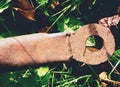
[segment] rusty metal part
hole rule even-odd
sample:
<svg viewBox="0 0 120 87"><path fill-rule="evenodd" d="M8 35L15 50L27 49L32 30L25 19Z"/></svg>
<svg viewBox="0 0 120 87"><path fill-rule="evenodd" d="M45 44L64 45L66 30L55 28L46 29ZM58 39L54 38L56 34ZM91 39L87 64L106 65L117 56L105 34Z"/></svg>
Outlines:
<svg viewBox="0 0 120 87"><path fill-rule="evenodd" d="M69 44L67 39L66 33L47 34L40 33L38 34L24 35L22 36L14 37L3 39L0 40L0 66L6 67L9 66L15 67L28 66L38 65L44 63L58 61L68 61L71 56L70 51L69 53L69 48L68 44Z"/></svg>
<svg viewBox="0 0 120 87"><path fill-rule="evenodd" d="M39 65L44 63L62 61L67 61L71 58L73 58L77 60L78 61L85 62L85 63L94 65L95 64L99 64L106 61L113 53L115 49L115 44L113 36L109 29L102 26L98 24L88 24L79 29L74 33L60 33L48 34L42 33L27 35L20 36L7 38L3 39L0 39L0 67L6 67L10 66L11 67L15 67L30 66ZM104 44L102 48L96 52L93 52L87 49L86 48L85 55L83 55L86 45L85 46L86 40L90 35L97 35L103 38L104 42Z"/></svg>
<svg viewBox="0 0 120 87"><path fill-rule="evenodd" d="M112 34L109 29L101 25L95 24L90 24L83 26L81 29L77 30L75 34L71 36L71 46L73 55L73 59L74 57L77 61L81 61L87 64L93 64L91 65L99 64L103 62L107 61L108 58L114 53L115 49L115 43L114 38ZM86 48L85 44L88 37L92 35L95 35L100 36L103 40L103 45L101 49L97 51L93 52L95 51L90 51L90 50Z"/></svg>

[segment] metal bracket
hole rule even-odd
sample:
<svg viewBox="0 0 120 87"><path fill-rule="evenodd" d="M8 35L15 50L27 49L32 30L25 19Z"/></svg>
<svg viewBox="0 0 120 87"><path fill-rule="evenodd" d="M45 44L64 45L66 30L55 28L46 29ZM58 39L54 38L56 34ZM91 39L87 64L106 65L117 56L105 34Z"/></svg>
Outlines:
<svg viewBox="0 0 120 87"><path fill-rule="evenodd" d="M73 33L55 33L51 34L41 33L26 35L13 37L2 39L0 39L0 67L4 68L5 67L17 67L30 66L39 65L44 63L62 61L67 61L71 58L75 59L75 60L89 64L96 65L94 64L99 64L103 62L107 61L108 58L114 53L115 49L115 43L114 38L110 30L107 28L99 24L89 24L82 27ZM103 40L103 45L101 49L95 52L93 52L88 49L87 49L85 44L88 37L92 35L96 35L100 36ZM85 50L86 47L86 52Z"/></svg>

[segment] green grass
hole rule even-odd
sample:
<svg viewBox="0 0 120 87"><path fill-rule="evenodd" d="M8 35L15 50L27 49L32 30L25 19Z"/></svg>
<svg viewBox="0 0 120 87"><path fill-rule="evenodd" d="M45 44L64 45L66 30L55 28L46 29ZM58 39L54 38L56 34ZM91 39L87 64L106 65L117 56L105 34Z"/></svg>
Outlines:
<svg viewBox="0 0 120 87"><path fill-rule="evenodd" d="M113 79L118 80L120 81L120 77L118 72L117 69L119 70L120 62L120 49L117 49L114 54L110 59L112 66L108 63L98 65L94 66L88 65L87 64L83 66L82 67L83 63L78 62L74 60L63 63L52 63L35 68L32 68L30 67L27 69L15 71L3 72L0 73L0 86L3 87L101 87L101 83L98 76L102 71L106 71L108 74L109 78ZM84 2L84 0L76 0L72 1L68 0L64 2L62 2L61 7L60 9L56 10L50 8L51 2L50 4L49 0L35 0L39 3L38 4L35 9L39 10L43 12L42 14L46 15L48 18L49 23L50 21L50 26L48 27L55 29L53 28L57 26L59 32L70 31L74 31L78 29L78 28L82 26L90 19L87 18L93 14L84 14L83 16L79 15L81 14L79 11L80 7ZM18 18L23 16L18 14L13 8L10 2L9 4L7 3L9 2L0 2L0 29L0 38L4 38L8 37L15 36L19 35L23 33L27 34L30 32L28 31L33 32L33 28L37 28L35 23L28 20L23 17L23 19L20 19ZM27 23L21 27L24 29L30 28L29 29L29 30L25 32L22 31L22 28L21 30L17 30L19 23L22 23L23 21ZM97 0L94 0L89 3L88 10L92 9L96 3ZM9 19L8 17L7 19L5 14L8 12L10 16ZM3 6L1 3L5 3L8 4L8 5ZM12 27L8 24L12 21ZM32 22L32 27L27 27L31 25ZM87 20L82 20L85 18ZM91 40L90 38L89 43ZM55 1L53 0L52 0L53 2ZM17 32L21 31L20 32L20 33ZM11 0L7 0L9 1Z"/></svg>

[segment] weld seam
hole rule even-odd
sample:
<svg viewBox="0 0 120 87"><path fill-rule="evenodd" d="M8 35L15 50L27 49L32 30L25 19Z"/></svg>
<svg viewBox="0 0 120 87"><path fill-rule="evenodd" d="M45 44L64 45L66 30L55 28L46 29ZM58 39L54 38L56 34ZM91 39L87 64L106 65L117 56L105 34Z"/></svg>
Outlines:
<svg viewBox="0 0 120 87"><path fill-rule="evenodd" d="M71 43L71 39L70 41L71 35L71 33L66 33L67 39L68 50L70 54L70 58L74 57L73 56L72 48Z"/></svg>

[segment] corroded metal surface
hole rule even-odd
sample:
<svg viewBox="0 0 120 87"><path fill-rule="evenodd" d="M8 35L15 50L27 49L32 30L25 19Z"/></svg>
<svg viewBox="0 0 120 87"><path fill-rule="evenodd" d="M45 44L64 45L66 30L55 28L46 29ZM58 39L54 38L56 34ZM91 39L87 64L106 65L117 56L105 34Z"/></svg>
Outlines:
<svg viewBox="0 0 120 87"><path fill-rule="evenodd" d="M115 49L115 43L114 38L112 34L108 28L101 26L103 25L93 24L90 24L83 26L81 29L77 30L75 34L71 36L71 42L73 57L74 58L79 61L86 62L84 63L95 65L95 64L99 64L103 62L107 61L108 58L114 53ZM96 35L102 38L103 40L103 45L101 49L97 51L93 52L95 51L90 51L90 50L86 48L85 44L88 37L92 35Z"/></svg>
<svg viewBox="0 0 120 87"><path fill-rule="evenodd" d="M115 45L114 38L112 34L109 29L97 24L88 24L79 29L74 33L60 33L48 34L42 33L27 35L20 36L7 38L3 39L0 39L0 67L9 67L7 66L15 67L30 66L39 65L44 63L62 61L67 61L71 58L73 58L77 60L78 61L85 62L85 63L94 65L95 64L99 64L106 61L113 53L115 49ZM85 47L86 39L92 35L97 35L104 39L104 44L102 48L96 52L93 52L87 49L85 52L86 45Z"/></svg>
<svg viewBox="0 0 120 87"><path fill-rule="evenodd" d="M36 34L26 35L22 36L14 37L3 39L0 40L0 67L3 66L5 67L10 66L15 67L28 66L32 66L41 64L49 62L60 61L68 61L71 56L68 45L69 44L67 39L66 33L51 34L47 34L39 33L41 34Z"/></svg>

